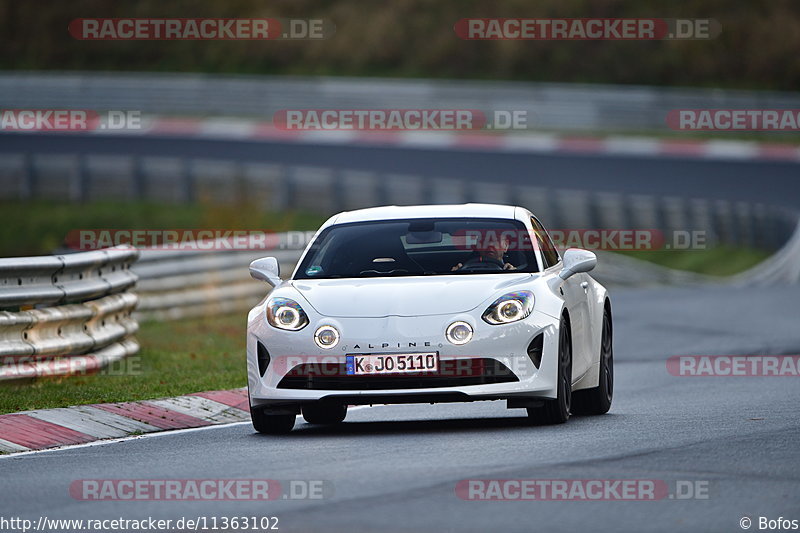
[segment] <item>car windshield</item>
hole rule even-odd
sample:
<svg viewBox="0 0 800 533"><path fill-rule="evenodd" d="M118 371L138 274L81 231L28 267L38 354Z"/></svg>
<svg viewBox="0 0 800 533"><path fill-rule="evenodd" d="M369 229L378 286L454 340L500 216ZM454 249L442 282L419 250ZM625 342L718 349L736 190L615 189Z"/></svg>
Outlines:
<svg viewBox="0 0 800 533"><path fill-rule="evenodd" d="M521 222L515 220L454 218L450 219L407 219L334 225L326 229L315 239L297 271L294 279L320 279L469 274L538 272L538 265L529 233Z"/></svg>

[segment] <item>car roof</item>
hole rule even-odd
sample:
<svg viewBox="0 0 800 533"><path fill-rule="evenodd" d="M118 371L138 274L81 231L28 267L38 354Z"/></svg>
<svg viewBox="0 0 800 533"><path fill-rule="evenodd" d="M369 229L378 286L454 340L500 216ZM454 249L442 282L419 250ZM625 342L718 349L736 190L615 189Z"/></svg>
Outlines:
<svg viewBox="0 0 800 533"><path fill-rule="evenodd" d="M391 206L376 207L344 212L332 217L325 226L336 224L386 220L420 218L486 218L515 219L518 207L505 205L493 204L468 203L469 204L437 205Z"/></svg>

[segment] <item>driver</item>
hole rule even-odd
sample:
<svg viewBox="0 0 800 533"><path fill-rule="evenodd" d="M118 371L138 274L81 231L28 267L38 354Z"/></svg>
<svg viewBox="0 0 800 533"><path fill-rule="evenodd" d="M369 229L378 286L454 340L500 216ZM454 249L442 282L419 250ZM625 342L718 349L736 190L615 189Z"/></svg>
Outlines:
<svg viewBox="0 0 800 533"><path fill-rule="evenodd" d="M499 240L494 240L486 244L486 246L479 249L476 254L464 263L459 263L451 268L451 271L456 271L487 263L497 265L498 268L504 270L516 270L515 266L505 260L505 255L509 248L509 239L507 235L502 235Z"/></svg>

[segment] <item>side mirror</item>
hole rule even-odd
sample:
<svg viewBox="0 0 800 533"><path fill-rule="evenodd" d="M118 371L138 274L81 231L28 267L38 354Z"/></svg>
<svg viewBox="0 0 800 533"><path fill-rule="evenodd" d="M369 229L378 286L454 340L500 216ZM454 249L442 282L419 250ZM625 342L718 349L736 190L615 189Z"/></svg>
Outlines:
<svg viewBox="0 0 800 533"><path fill-rule="evenodd" d="M575 248L570 248L564 253L563 260L563 267L558 275L561 279L565 280L576 273L587 272L591 270L596 266L597 260L596 255L591 251Z"/></svg>
<svg viewBox="0 0 800 533"><path fill-rule="evenodd" d="M249 267L250 274L255 280L265 281L274 287L281 283L280 272L280 268L277 259L274 257L265 257L254 260Z"/></svg>

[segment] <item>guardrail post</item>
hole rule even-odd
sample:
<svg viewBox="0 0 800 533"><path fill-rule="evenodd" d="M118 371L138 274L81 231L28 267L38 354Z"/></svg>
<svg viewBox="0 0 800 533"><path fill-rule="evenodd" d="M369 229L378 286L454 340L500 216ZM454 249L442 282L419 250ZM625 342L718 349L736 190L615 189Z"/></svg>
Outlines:
<svg viewBox="0 0 800 533"><path fill-rule="evenodd" d="M560 220L559 228L565 230L583 230L587 229L591 226L589 205L590 197L588 193L581 191L560 189L556 191L554 196L556 201L556 205Z"/></svg>
<svg viewBox="0 0 800 533"><path fill-rule="evenodd" d="M435 204L452 204L463 203L465 200L465 186L463 182L456 179L446 178L434 178L430 180L429 191L431 202Z"/></svg>
<svg viewBox="0 0 800 533"><path fill-rule="evenodd" d="M755 237L754 239L755 229L754 216L750 204L743 202L738 202L734 205L736 226L738 230L737 233L739 237L739 243L749 247L753 247L755 243Z"/></svg>
<svg viewBox="0 0 800 533"><path fill-rule="evenodd" d="M38 180L37 171L35 163L35 155L30 153L24 155L24 177L20 189L20 198L26 200L33 199L37 193L37 184Z"/></svg>
<svg viewBox="0 0 800 533"><path fill-rule="evenodd" d="M558 224L557 213L558 209L554 208L552 204L552 195L549 190L538 187L523 185L517 188L515 192L516 196L516 203L526 208L534 214L540 221L547 231L558 230L564 229Z"/></svg>
<svg viewBox="0 0 800 533"><path fill-rule="evenodd" d="M276 166L271 169L273 175L270 184L270 205L273 210L278 211L285 209L288 204L288 177L289 169L284 166Z"/></svg>
<svg viewBox="0 0 800 533"><path fill-rule="evenodd" d="M240 161L233 161L233 176L235 189L235 193L233 201L235 205L246 205L250 203L249 184L246 179L245 172L244 163Z"/></svg>
<svg viewBox="0 0 800 533"><path fill-rule="evenodd" d="M720 243L720 234L713 215L709 201L702 199L692 199L689 203L689 207L691 227L696 228L703 228L706 232L706 237L705 241L707 246L712 247Z"/></svg>
<svg viewBox="0 0 800 533"><path fill-rule="evenodd" d="M474 196L476 201L484 203L497 204L513 204L514 200L511 193L511 186L503 183L499 183L475 182L472 187Z"/></svg>
<svg viewBox="0 0 800 533"><path fill-rule="evenodd" d="M739 240L731 211L731 204L726 200L717 200L714 204L713 214L714 224L720 237L720 241L725 244L734 245L738 244Z"/></svg>
<svg viewBox="0 0 800 533"><path fill-rule="evenodd" d="M588 205L588 215L589 227L590 229L599 230L607 229L609 228L602 223L602 211L598 202L597 193L590 193Z"/></svg>
<svg viewBox="0 0 800 533"><path fill-rule="evenodd" d="M181 164L182 192L184 203L193 203L196 197L195 190L195 182L192 165L189 159L182 159Z"/></svg>
<svg viewBox="0 0 800 533"><path fill-rule="evenodd" d="M146 178L144 168L143 158L141 157L134 156L132 161L133 181L133 188L132 192L135 198L142 200L147 196L146 184Z"/></svg>
<svg viewBox="0 0 800 533"><path fill-rule="evenodd" d="M678 197L665 197L661 199L662 219L664 225L663 229L664 245L674 242L676 232L681 231L690 231L697 228L690 228L691 221L686 208L686 202L684 198Z"/></svg>
<svg viewBox="0 0 800 533"><path fill-rule="evenodd" d="M798 225L798 215L784 208L783 208L778 211L777 217L779 220L779 229L776 233L779 238L779 244L775 245L776 250L778 248L791 239Z"/></svg>
<svg viewBox="0 0 800 533"><path fill-rule="evenodd" d="M341 174L343 207L345 210L354 209L379 205L380 201L378 190L379 181L373 172L369 171L365 171L343 170Z"/></svg>
<svg viewBox="0 0 800 533"><path fill-rule="evenodd" d="M390 177L388 175L381 173L376 173L374 177L376 181L376 189L379 205L391 205L389 181Z"/></svg>
<svg viewBox="0 0 800 533"><path fill-rule="evenodd" d="M88 198L88 190L90 182L90 172L87 153L78 155L77 170L71 182L70 193L70 197L73 202L85 203Z"/></svg>
<svg viewBox="0 0 800 533"><path fill-rule="evenodd" d="M773 246L771 236L769 233L769 229L767 226L768 216L768 212L765 205L759 203L752 206L751 214L753 227L754 238L754 247L761 249L772 249Z"/></svg>
<svg viewBox="0 0 800 533"><path fill-rule="evenodd" d="M591 200L594 219L591 224L598 228L613 230L625 229L629 226L626 219L625 199L621 193L598 192L593 195Z"/></svg>
<svg viewBox="0 0 800 533"><path fill-rule="evenodd" d="M299 167L288 167L284 180L284 192L283 196L285 203L284 208L292 209L297 207L297 196L296 192L297 186L297 177L296 175L299 171Z"/></svg>
<svg viewBox="0 0 800 533"><path fill-rule="evenodd" d="M345 182L344 177L344 171L341 169L333 169L331 179L331 194L332 196L331 201L334 214L345 210L345 199L344 186Z"/></svg>

